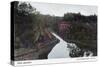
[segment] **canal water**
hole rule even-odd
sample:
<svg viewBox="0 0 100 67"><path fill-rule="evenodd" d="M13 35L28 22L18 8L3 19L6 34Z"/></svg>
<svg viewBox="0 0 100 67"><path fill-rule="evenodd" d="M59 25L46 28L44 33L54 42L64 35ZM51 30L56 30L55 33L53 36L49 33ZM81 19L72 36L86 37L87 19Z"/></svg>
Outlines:
<svg viewBox="0 0 100 67"><path fill-rule="evenodd" d="M61 41L57 44L56 45L49 54L48 56L48 60L50 58L69 58L70 57L69 54L70 50L71 49L67 48L67 42L65 41L60 37L54 33L52 33L56 38L60 40Z"/></svg>
<svg viewBox="0 0 100 67"><path fill-rule="evenodd" d="M49 54L48 55L48 59L55 58L71 58L69 55L69 54L71 50L72 49L67 46L76 47L74 48L78 47L73 43L68 43L65 41L60 37L56 34L52 32L52 33L56 38L60 40L60 42L59 43L54 46L56 47L53 47L53 48ZM89 55L88 56L89 57L93 55L94 54L90 51ZM87 55L86 56L87 52L84 52L84 53L83 57L87 57Z"/></svg>

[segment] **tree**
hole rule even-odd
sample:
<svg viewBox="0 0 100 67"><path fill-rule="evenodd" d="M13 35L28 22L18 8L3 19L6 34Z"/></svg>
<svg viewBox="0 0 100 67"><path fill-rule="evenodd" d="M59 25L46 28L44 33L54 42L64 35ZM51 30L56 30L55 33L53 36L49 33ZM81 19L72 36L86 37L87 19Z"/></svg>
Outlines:
<svg viewBox="0 0 100 67"><path fill-rule="evenodd" d="M33 31L32 33L33 29L33 26L36 19L37 12L36 9L29 4L24 2L25 3L20 3L17 1L15 1L14 4L14 22L15 36L15 42L16 42L16 38L19 39L20 39L20 46L22 43L24 47L26 43L26 39L28 43L26 44L28 45L32 44L33 45L32 37L33 35ZM19 45L17 43L14 44L17 45L15 44Z"/></svg>
<svg viewBox="0 0 100 67"><path fill-rule="evenodd" d="M65 13L63 19L67 21L71 21L74 20L74 14L72 13L67 13L66 15Z"/></svg>
<svg viewBox="0 0 100 67"><path fill-rule="evenodd" d="M95 15L85 16L80 14L76 14L70 13L72 14L68 14L64 15L64 20L66 21L70 21L71 27L70 28L70 32L66 34L65 33L66 41L75 43L77 46L83 49L87 49L93 51L94 55L98 55L96 54L97 52L97 16Z"/></svg>

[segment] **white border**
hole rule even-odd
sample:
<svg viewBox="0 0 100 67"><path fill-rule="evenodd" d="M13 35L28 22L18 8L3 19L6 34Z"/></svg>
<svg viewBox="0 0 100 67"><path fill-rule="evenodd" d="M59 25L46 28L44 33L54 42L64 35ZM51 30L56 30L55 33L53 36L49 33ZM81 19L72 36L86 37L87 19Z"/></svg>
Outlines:
<svg viewBox="0 0 100 67"><path fill-rule="evenodd" d="M23 66L32 65L36 65L49 64L57 64L66 63L70 63L83 62L88 62L97 61L97 58L99 57L81 57L79 58L67 58L55 59L51 59L41 60L43 59L39 60L33 60L19 61L13 61L14 66L22 66L25 65Z"/></svg>

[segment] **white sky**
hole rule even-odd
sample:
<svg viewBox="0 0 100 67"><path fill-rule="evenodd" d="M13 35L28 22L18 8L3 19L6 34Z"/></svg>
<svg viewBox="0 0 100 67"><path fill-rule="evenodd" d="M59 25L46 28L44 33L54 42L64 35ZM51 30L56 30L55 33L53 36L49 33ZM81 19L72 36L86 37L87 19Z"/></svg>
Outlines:
<svg viewBox="0 0 100 67"><path fill-rule="evenodd" d="M57 16L63 16L65 12L66 13L70 13L69 12L75 13L79 13L79 12L84 15L92 15L96 14L97 16L97 7L96 6L92 6L80 5L74 5L64 4L60 4L46 3L42 3L30 2L31 5L36 8L36 10L40 12L41 14L45 14L46 15L47 14Z"/></svg>

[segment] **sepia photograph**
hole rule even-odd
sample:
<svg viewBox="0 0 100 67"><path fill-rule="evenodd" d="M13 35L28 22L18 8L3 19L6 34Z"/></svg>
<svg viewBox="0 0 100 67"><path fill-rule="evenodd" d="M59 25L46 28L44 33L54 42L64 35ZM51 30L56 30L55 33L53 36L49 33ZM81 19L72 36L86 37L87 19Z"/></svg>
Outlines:
<svg viewBox="0 0 100 67"><path fill-rule="evenodd" d="M48 3L30 2L14 1L12 5L11 6L13 9L13 17L14 31L13 36L14 34L14 43L12 44L14 49L14 53L13 60L15 61L32 60L53 59L70 58L89 57L93 57L97 56L97 16L98 18L97 11L97 6L83 5L64 4Z"/></svg>

